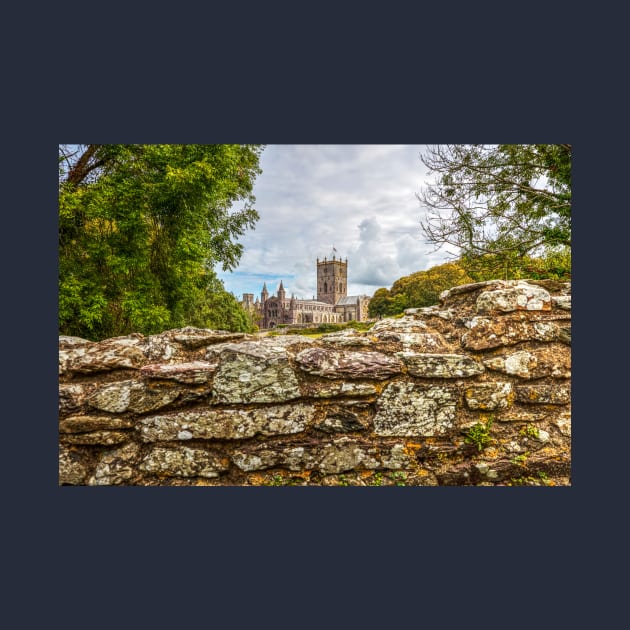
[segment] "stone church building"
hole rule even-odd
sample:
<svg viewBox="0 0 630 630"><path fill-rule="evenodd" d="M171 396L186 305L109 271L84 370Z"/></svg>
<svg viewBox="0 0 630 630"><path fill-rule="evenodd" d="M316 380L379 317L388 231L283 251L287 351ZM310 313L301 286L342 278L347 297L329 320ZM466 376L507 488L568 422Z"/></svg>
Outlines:
<svg viewBox="0 0 630 630"><path fill-rule="evenodd" d="M367 321L370 296L364 295L347 296L347 276L348 262L337 259L334 254L331 259L325 258L321 261L317 258L317 299L306 300L287 297L281 280L276 296L270 297L265 283L262 289L260 300L253 301L254 294L243 294L243 306L257 311L261 316L261 328L272 328L280 324L305 324L338 323L353 321Z"/></svg>

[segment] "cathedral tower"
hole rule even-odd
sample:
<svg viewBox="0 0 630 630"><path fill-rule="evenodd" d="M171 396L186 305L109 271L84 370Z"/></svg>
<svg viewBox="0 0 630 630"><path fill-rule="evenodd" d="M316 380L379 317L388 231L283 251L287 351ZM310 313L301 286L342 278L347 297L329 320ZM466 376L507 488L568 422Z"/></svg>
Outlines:
<svg viewBox="0 0 630 630"><path fill-rule="evenodd" d="M324 258L323 262L317 259L317 300L334 305L341 298L347 296L347 257L344 263L341 258L337 259L333 253L332 259Z"/></svg>

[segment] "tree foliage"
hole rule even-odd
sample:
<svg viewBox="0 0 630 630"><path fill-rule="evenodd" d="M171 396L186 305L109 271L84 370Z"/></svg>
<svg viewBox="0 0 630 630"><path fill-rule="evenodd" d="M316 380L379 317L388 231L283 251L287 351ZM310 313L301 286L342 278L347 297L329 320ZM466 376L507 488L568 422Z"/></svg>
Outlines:
<svg viewBox="0 0 630 630"><path fill-rule="evenodd" d="M233 296L225 291L214 270L218 264L228 271L236 266L243 251L236 239L254 225L259 216L254 208L253 183L258 173L261 145L59 145L59 333L97 339L134 332L149 334L169 328L191 325L238 330L251 330L251 322Z"/></svg>
<svg viewBox="0 0 630 630"><path fill-rule="evenodd" d="M539 254L543 246L571 248L571 144L489 145L476 144L472 145L431 145L421 159L431 175L437 175L434 183L426 186L417 197L427 210L426 221L421 222L422 230L428 240L439 248L446 245L456 248L459 254L468 258L483 255L492 255L497 259Z"/></svg>
<svg viewBox="0 0 630 630"><path fill-rule="evenodd" d="M419 271L403 277L395 281L390 290L384 288L378 289L370 300L369 313L370 317L388 316L401 313L407 308L413 308L429 306L439 302L439 296L441 292L454 286L474 282L462 267L454 263L447 263L429 269L425 271Z"/></svg>
<svg viewBox="0 0 630 630"><path fill-rule="evenodd" d="M515 254L501 256L490 254L479 256L465 256L456 261L475 282L496 279L549 279L561 281L571 281L571 250L567 247L559 247L544 247L541 257L519 256Z"/></svg>

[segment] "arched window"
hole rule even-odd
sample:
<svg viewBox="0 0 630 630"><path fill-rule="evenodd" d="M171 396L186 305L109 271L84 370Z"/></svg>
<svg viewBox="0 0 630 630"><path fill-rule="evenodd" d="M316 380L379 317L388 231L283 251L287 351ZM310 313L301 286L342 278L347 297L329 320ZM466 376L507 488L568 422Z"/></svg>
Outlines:
<svg viewBox="0 0 630 630"><path fill-rule="evenodd" d="M342 284L340 281L339 286L339 292L342 292Z"/></svg>
<svg viewBox="0 0 630 630"><path fill-rule="evenodd" d="M324 286L324 293L327 293L328 291L327 281L326 283L325 281Z"/></svg>

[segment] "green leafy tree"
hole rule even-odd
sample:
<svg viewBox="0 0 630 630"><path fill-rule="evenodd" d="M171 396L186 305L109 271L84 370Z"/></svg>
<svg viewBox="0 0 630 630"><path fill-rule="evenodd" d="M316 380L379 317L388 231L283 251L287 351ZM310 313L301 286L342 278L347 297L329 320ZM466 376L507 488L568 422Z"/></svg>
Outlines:
<svg viewBox="0 0 630 630"><path fill-rule="evenodd" d="M508 256L502 256L490 254L479 256L464 256L457 261L458 265L465 269L468 275L475 281L480 281L498 279L551 279L561 281L571 281L571 249L561 246L559 247L544 247L541 256L537 257L512 255Z"/></svg>
<svg viewBox="0 0 630 630"><path fill-rule="evenodd" d="M421 203L427 210L426 221L421 222L422 230L428 240L439 248L443 246L453 246L464 257L491 255L509 262L514 257L539 254L543 246L571 248L571 144L494 145L470 145L430 145L421 159L431 175L437 175L434 183L426 186L418 196Z"/></svg>
<svg viewBox="0 0 630 630"><path fill-rule="evenodd" d="M433 305L439 302L439 296L441 292L452 287L473 282L469 275L461 267L454 263L445 263L445 264L433 267L425 271L420 271L401 278L393 284L390 293L395 300L399 295L404 297L404 308L421 307Z"/></svg>
<svg viewBox="0 0 630 630"><path fill-rule="evenodd" d="M234 269L243 252L237 238L254 225L259 216L254 208L253 183L259 172L260 145L59 145L59 327L61 333L97 339L133 332L154 333L169 328L191 325L242 330L251 330L251 323L233 296L226 291L213 270L219 264L225 270Z"/></svg>
<svg viewBox="0 0 630 630"><path fill-rule="evenodd" d="M429 306L438 303L440 293L455 286L470 283L474 281L461 266L454 263L446 263L423 271L419 271L403 277L395 281L390 290L384 288L378 289L370 300L369 313L370 317L395 315L401 313L407 308L415 308Z"/></svg>
<svg viewBox="0 0 630 630"><path fill-rule="evenodd" d="M384 317L396 314L404 309L398 310L396 305L387 288L379 288L374 294L370 300L368 308L368 313L369 317L376 318Z"/></svg>

